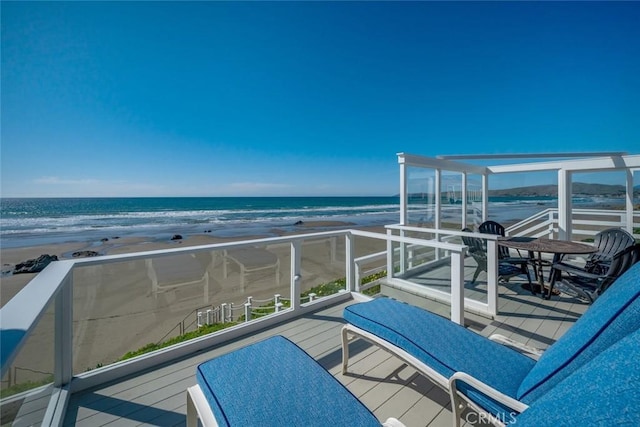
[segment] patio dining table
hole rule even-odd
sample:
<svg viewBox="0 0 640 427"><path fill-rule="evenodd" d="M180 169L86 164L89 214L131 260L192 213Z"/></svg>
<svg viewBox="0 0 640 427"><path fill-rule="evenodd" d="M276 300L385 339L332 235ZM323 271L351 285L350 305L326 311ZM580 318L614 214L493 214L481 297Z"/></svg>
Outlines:
<svg viewBox="0 0 640 427"><path fill-rule="evenodd" d="M547 290L544 284L544 274L543 267L553 265L553 263L560 261L564 255L572 254L576 255L581 254L588 254L596 252L597 248L587 244L565 240L542 238L520 237L503 237L498 239L498 244L502 246L518 250L522 250L538 254L531 257L530 262L533 267L538 279L538 284L526 284L522 286L528 288L533 294L540 293L543 298L549 299L551 295L551 289L547 294ZM542 258L542 253L546 253L553 254L553 262Z"/></svg>

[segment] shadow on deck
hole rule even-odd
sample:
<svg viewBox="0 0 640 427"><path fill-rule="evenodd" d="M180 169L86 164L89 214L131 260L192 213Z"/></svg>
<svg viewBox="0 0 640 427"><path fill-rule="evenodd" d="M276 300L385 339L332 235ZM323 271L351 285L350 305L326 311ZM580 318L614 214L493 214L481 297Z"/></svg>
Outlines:
<svg viewBox="0 0 640 427"><path fill-rule="evenodd" d="M211 358L274 335L283 335L300 346L341 382L381 420L394 416L408 426L443 426L452 424L449 398L445 392L398 359L386 352L361 340L352 342L349 374L341 374L341 356L340 329L344 323L342 316L343 309L354 301L350 301L329 307L249 336L243 337L174 363L74 395L67 409L65 425L96 426L109 425L136 425L181 426L186 423L186 388L196 383L195 370L198 364ZM577 319L586 310L587 305L571 298L560 296L547 301L521 288L522 281L513 279L509 284L499 286L499 315L494 319L466 313L467 327L485 336L498 333L528 345L544 349L557 340ZM448 306L431 300L409 298L410 302L447 316ZM309 395L309 407L320 404ZM229 381L233 381L233 372L229 372Z"/></svg>

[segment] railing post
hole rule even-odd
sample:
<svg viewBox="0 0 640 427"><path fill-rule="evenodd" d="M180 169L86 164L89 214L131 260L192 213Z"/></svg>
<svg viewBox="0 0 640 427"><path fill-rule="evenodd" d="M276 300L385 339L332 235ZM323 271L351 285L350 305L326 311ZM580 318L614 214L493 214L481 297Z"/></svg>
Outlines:
<svg viewBox="0 0 640 427"><path fill-rule="evenodd" d="M345 268L346 282L346 291L355 291L354 281L355 283L354 248L354 237L350 232L345 235L345 248L346 264Z"/></svg>
<svg viewBox="0 0 640 427"><path fill-rule="evenodd" d="M483 222L488 219L488 206L489 200L488 192L489 184L488 180L489 180L488 176L486 173L482 175L482 212L481 221Z"/></svg>
<svg viewBox="0 0 640 427"><path fill-rule="evenodd" d="M355 290L356 292L360 292L361 278L361 269L359 263L358 263L354 261L354 278Z"/></svg>
<svg viewBox="0 0 640 427"><path fill-rule="evenodd" d="M316 296L316 293L309 293L309 302L314 301Z"/></svg>
<svg viewBox="0 0 640 427"><path fill-rule="evenodd" d="M438 168L439 169L435 169L435 189L434 193L435 197L435 206L434 229L441 229L441 221L442 197L441 193L442 181L442 170Z"/></svg>
<svg viewBox="0 0 640 427"><path fill-rule="evenodd" d="M290 283L291 288L290 292L291 298L291 309L295 311L300 308L300 297L301 291L300 292L301 269L301 241L297 240L291 241L291 274Z"/></svg>
<svg viewBox="0 0 640 427"><path fill-rule="evenodd" d="M495 250L496 252L495 257L496 263L490 262L491 258L488 254L488 270L492 270L491 264L493 266L493 270L491 273L487 272L487 307L488 313L492 316L496 316L498 308L498 268L497 264L498 260L497 249L497 241L492 241L492 251ZM488 251L489 253L489 245L487 245Z"/></svg>
<svg viewBox="0 0 640 427"><path fill-rule="evenodd" d="M399 245L400 249L399 258L400 269L399 267L399 272L402 276L406 271L406 243L402 242L401 241ZM399 230L399 236L402 238L406 237L405 236L405 232L403 229Z"/></svg>
<svg viewBox="0 0 640 427"><path fill-rule="evenodd" d="M491 312L492 306L495 305L494 310L497 310L497 296L498 276L498 249L497 240L487 239L487 298L488 308Z"/></svg>
<svg viewBox="0 0 640 427"><path fill-rule="evenodd" d="M451 321L464 326L464 267L463 258L460 252L451 252Z"/></svg>
<svg viewBox="0 0 640 427"><path fill-rule="evenodd" d="M274 297L274 312L277 313L279 312L281 307L282 307L282 303L280 301L281 294L275 294Z"/></svg>
<svg viewBox="0 0 640 427"><path fill-rule="evenodd" d="M199 311L197 313L197 327L199 328L203 326L202 317L202 313L203 312Z"/></svg>
<svg viewBox="0 0 640 427"><path fill-rule="evenodd" d="M222 323L226 323L226 308L227 304L226 303L222 303L220 306L220 310L219 315Z"/></svg>
<svg viewBox="0 0 640 427"><path fill-rule="evenodd" d="M441 249L437 248L434 248L434 258L435 260L439 260L441 259L443 255ZM441 234L436 232L435 234L434 232L434 238L436 241L441 242Z"/></svg>
<svg viewBox="0 0 640 427"><path fill-rule="evenodd" d="M213 310L211 309L207 309L206 314L206 321L207 325L211 325L213 322Z"/></svg>
<svg viewBox="0 0 640 427"><path fill-rule="evenodd" d="M387 279L389 280L393 278L393 272L394 274L393 265L394 265L393 258L393 245L392 240L388 238L387 241ZM393 234L391 229L387 229L387 235L390 236Z"/></svg>
<svg viewBox="0 0 640 427"><path fill-rule="evenodd" d="M245 310L245 322L247 322L251 320L251 304L252 303L248 302L244 304Z"/></svg>
<svg viewBox="0 0 640 427"><path fill-rule="evenodd" d="M54 387L61 387L70 383L73 375L73 283L72 276L70 273L66 278L55 300L55 330L54 349L55 353L54 372Z"/></svg>

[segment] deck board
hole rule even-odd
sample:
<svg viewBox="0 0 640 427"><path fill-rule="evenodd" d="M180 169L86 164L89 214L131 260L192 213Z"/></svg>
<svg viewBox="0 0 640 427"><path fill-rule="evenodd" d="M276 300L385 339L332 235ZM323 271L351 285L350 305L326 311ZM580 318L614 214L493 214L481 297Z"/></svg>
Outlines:
<svg viewBox="0 0 640 427"><path fill-rule="evenodd" d="M130 426L185 426L186 402L186 388L196 383L195 370L197 365L209 359L277 334L291 339L314 358L343 384L383 421L393 416L409 427L450 425L451 410L447 393L390 354L362 340L356 340L350 344L349 372L343 375L341 371L341 345L340 330L344 323L342 316L344 307L353 302L346 302L329 307L275 327L227 343L184 359L141 374L74 395L70 400L64 425L95 426L107 425ZM586 309L588 305L569 298L560 297L547 301L522 290L518 281L499 288L500 314L494 319L478 317L474 320L472 329L486 336L497 332L530 345L545 348L565 332ZM434 311L442 311L442 307L433 306Z"/></svg>

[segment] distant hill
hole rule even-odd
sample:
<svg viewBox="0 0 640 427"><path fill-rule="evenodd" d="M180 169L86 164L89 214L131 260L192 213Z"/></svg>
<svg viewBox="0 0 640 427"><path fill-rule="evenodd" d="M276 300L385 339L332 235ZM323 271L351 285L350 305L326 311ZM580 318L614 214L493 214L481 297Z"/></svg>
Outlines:
<svg viewBox="0 0 640 427"><path fill-rule="evenodd" d="M621 185L594 184L590 183L579 183L577 182L572 184L572 192L574 195L597 196L622 197L626 194L625 186ZM523 197L546 196L557 196L557 185L538 185L536 186L520 187L489 191L489 196L518 196ZM640 193L640 186L634 186L634 194Z"/></svg>
<svg viewBox="0 0 640 427"><path fill-rule="evenodd" d="M592 183L576 183L572 184L572 192L574 196L593 196L624 197L626 192L625 186L621 185L594 184ZM534 186L519 187L496 190L489 190L489 196L530 197L546 196L553 197L557 197L557 185L538 185ZM640 184L634 187L634 197L640 197ZM424 197L426 193L412 193L408 196L419 198ZM443 190L441 195L446 198L449 194ZM399 193L394 196L399 198Z"/></svg>

